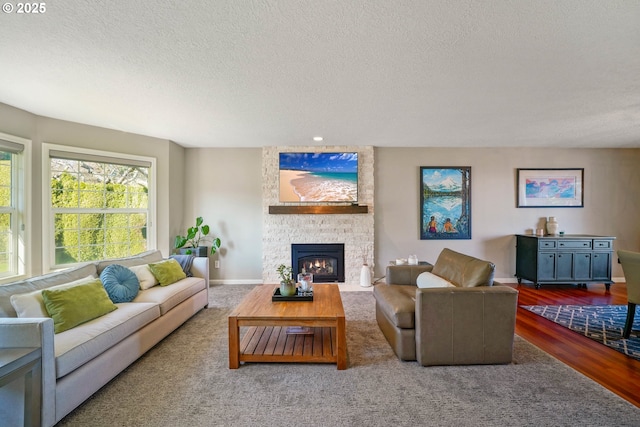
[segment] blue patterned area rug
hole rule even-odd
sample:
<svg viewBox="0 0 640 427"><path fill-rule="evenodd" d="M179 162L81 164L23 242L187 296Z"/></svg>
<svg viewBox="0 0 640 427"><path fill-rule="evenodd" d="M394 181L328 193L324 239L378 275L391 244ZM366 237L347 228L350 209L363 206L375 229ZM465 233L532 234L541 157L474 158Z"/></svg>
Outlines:
<svg viewBox="0 0 640 427"><path fill-rule="evenodd" d="M521 306L521 307L571 330L596 341L637 360L640 360L640 313L636 312L632 331L629 339L623 339L622 335L627 313L627 305L588 306L566 305L549 305L547 306Z"/></svg>

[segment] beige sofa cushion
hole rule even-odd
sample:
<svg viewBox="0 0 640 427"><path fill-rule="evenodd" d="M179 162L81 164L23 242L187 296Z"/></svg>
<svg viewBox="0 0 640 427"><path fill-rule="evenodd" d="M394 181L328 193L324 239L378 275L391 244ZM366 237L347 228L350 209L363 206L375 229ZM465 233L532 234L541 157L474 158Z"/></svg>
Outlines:
<svg viewBox="0 0 640 427"><path fill-rule="evenodd" d="M51 317L46 309L42 295L42 290L37 290L35 291L11 295L10 300L12 305L17 313L18 317L31 318ZM64 284L54 286L47 288L48 290L63 289L83 284L90 283L98 278L94 276L90 275L84 278Z"/></svg>
<svg viewBox="0 0 640 427"><path fill-rule="evenodd" d="M144 264L148 264L154 262L158 262L163 260L162 253L158 250L150 250L134 256L122 258L105 260L101 261L97 263L97 271L99 275L108 265L114 264L118 264L127 267Z"/></svg>
<svg viewBox="0 0 640 427"><path fill-rule="evenodd" d="M495 267L493 263L456 252L445 247L440 254L433 268L432 273L451 282L455 285L461 287L492 286L494 277Z"/></svg>
<svg viewBox="0 0 640 427"><path fill-rule="evenodd" d="M117 310L68 330L55 335L54 344L56 359L56 378L60 378L81 366L152 321L161 315L158 304L132 303L120 303Z"/></svg>
<svg viewBox="0 0 640 427"><path fill-rule="evenodd" d="M191 296L205 289L206 290L205 279L196 277L189 277L181 280L175 283L163 287L157 286L139 292L139 293L133 301L133 303L143 302L147 302L159 304L162 315Z"/></svg>
<svg viewBox="0 0 640 427"><path fill-rule="evenodd" d="M149 268L149 264L144 264L140 265L127 267L135 273L139 281L139 285L141 290L145 290L151 288L159 283Z"/></svg>
<svg viewBox="0 0 640 427"><path fill-rule="evenodd" d="M67 283L84 278L90 275L97 277L96 265L92 263L81 266L40 276L35 278L0 286L0 317L17 317L17 314L10 301L10 296L14 294L31 292L44 289L53 286Z"/></svg>

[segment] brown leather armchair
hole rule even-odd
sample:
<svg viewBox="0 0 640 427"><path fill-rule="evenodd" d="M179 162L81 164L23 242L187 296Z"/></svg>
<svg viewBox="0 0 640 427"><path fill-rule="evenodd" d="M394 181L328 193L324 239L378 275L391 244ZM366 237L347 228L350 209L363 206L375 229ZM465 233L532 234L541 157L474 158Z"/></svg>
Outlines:
<svg viewBox="0 0 640 427"><path fill-rule="evenodd" d="M400 360L416 360L422 365L495 364L511 363L512 355L518 292L512 288L492 281L495 267L492 263L455 252L445 248L434 265L400 266L387 266L386 283L376 284L373 291L376 302L376 319L383 333ZM417 286L424 272L428 272L450 283L449 287L421 288Z"/></svg>

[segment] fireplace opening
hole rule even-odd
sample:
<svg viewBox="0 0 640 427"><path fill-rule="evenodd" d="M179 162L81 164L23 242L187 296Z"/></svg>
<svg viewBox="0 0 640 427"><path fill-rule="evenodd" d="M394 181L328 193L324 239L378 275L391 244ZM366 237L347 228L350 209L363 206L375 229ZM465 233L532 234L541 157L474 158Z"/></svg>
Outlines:
<svg viewBox="0 0 640 427"><path fill-rule="evenodd" d="M293 277L296 278L298 273L313 273L313 282L345 282L344 263L344 244L292 244L292 258Z"/></svg>
<svg viewBox="0 0 640 427"><path fill-rule="evenodd" d="M332 257L320 256L313 256L300 259L299 266L300 273L310 273L315 276L328 275L333 275L336 270L337 272L337 259Z"/></svg>

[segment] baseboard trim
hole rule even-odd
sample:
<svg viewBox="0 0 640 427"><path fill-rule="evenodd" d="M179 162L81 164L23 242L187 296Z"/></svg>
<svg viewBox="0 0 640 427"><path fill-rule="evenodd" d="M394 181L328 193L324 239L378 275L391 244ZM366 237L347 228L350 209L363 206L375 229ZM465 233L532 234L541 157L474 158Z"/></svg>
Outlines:
<svg viewBox="0 0 640 427"><path fill-rule="evenodd" d="M512 277L508 278L494 278L494 281L505 284L510 284L517 283L517 279L515 277Z"/></svg>
<svg viewBox="0 0 640 427"><path fill-rule="evenodd" d="M501 283L508 284L513 284L518 283L516 278L514 277L510 277L512 278L495 278L494 280ZM626 283L625 278L623 277L612 277L612 281L615 283Z"/></svg>
<svg viewBox="0 0 640 427"><path fill-rule="evenodd" d="M231 279L233 280L227 279L222 280L218 279L215 280L211 279L209 281L209 285L244 285L248 284L253 285L258 285L263 283L263 281L259 279L249 279L243 280Z"/></svg>
<svg viewBox="0 0 640 427"><path fill-rule="evenodd" d="M263 284L263 281L260 279L248 279L244 280L240 279L209 279L209 285L242 285L247 284L256 285ZM516 277L510 277L508 278L495 278L494 280L501 283L506 284L518 284ZM625 283L625 277L615 277L611 279L616 283ZM374 281L374 283L379 282L377 281L383 282L384 277Z"/></svg>

